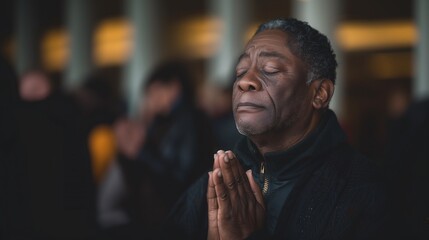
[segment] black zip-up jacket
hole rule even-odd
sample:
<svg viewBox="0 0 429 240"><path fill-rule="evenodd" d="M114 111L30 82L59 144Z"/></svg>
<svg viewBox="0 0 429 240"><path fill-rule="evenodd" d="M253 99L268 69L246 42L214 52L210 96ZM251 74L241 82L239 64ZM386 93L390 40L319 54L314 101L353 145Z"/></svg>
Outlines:
<svg viewBox="0 0 429 240"><path fill-rule="evenodd" d="M263 190L266 207L266 226L252 234L251 239L385 239L392 236L392 230L388 229L390 225L389 206L383 182L376 169L369 160L358 153L347 144L345 135L332 111L327 110L317 128L305 139L293 147L283 152L268 153L263 156L259 153L250 140L245 138L238 143L234 151L245 169L252 169L255 179ZM165 224L162 238L207 239L207 204L206 195L208 179L207 175L200 178L182 197L175 206ZM260 174L261 164L264 164L264 175Z"/></svg>

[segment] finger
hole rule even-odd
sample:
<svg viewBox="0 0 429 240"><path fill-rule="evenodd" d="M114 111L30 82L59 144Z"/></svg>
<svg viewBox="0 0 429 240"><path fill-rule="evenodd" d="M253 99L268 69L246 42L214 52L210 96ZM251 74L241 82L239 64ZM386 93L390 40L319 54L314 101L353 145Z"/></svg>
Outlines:
<svg viewBox="0 0 429 240"><path fill-rule="evenodd" d="M209 174L208 185L207 191L207 195L208 207L209 211L212 210L216 210L218 209L217 198L215 187L215 184L213 178L213 172L210 171L208 174Z"/></svg>
<svg viewBox="0 0 429 240"><path fill-rule="evenodd" d="M233 152L231 151L230 150L228 154L235 160L233 160L235 165L236 171L238 171L238 175L236 177L237 181L239 178L241 181L239 185L240 194L243 194L239 196L242 196L244 200L245 199L249 200L249 199L253 198L254 195L247 177L245 172L243 168Z"/></svg>
<svg viewBox="0 0 429 240"><path fill-rule="evenodd" d="M246 173L248 179L250 184L251 189L258 203L265 208L263 196L262 192L259 186L255 181L253 177L252 171L250 170L249 169Z"/></svg>
<svg viewBox="0 0 429 240"><path fill-rule="evenodd" d="M235 178L232 166L231 160L225 152L222 152L219 156L219 163L224 183L229 193L231 201L233 205L240 204L238 192L237 187L236 178Z"/></svg>
<svg viewBox="0 0 429 240"><path fill-rule="evenodd" d="M220 168L219 163L219 154L223 152L223 150L218 150L217 153L214 154L214 157L213 170L217 168Z"/></svg>
<svg viewBox="0 0 429 240"><path fill-rule="evenodd" d="M244 171L242 169L241 165L235 155L232 151L226 151L225 153L228 158L229 158L231 166L232 171L234 176L234 180L236 184L238 195L242 201L242 202L247 200L246 194L243 182L243 177L246 177L243 175Z"/></svg>
<svg viewBox="0 0 429 240"><path fill-rule="evenodd" d="M213 178L213 172L209 172L208 184L207 193L208 213L208 236L214 236L218 234L218 227L217 220L218 210L218 206L216 192L214 183Z"/></svg>
<svg viewBox="0 0 429 240"><path fill-rule="evenodd" d="M220 168L213 170L213 181L215 186L215 190L217 198L218 207L218 220L220 219L219 218L224 219L229 219L231 212L231 205L229 193L224 183L223 175Z"/></svg>

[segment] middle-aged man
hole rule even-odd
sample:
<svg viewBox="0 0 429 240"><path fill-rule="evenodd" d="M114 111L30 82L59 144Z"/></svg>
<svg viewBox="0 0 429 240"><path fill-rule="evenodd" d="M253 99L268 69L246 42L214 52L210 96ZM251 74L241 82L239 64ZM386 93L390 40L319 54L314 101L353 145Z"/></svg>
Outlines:
<svg viewBox="0 0 429 240"><path fill-rule="evenodd" d="M233 111L238 131L245 136L232 151L219 150L214 156L213 170L194 184L175 206L165 226L165 235L190 239L242 239L247 238L268 239L384 239L388 230L388 206L382 182L370 162L350 147L334 113L328 108L334 89L337 65L333 51L327 38L305 23L295 19L278 19L262 24L247 45L236 66L236 79L233 91Z"/></svg>

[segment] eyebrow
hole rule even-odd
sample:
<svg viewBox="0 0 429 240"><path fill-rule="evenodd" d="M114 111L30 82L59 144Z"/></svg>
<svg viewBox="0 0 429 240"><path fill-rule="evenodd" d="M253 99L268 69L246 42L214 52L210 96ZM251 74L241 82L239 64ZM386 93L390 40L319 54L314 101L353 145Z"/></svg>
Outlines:
<svg viewBox="0 0 429 240"><path fill-rule="evenodd" d="M259 57L274 58L278 58L284 60L286 60L287 62L288 58L287 57L277 52L262 52L257 56Z"/></svg>
<svg viewBox="0 0 429 240"><path fill-rule="evenodd" d="M258 57L269 58L276 58L281 59L286 61L290 60L287 57L277 52L268 52L264 51L259 53ZM245 52L246 53L241 54L238 59L237 63L238 63L244 58L249 58L249 54Z"/></svg>

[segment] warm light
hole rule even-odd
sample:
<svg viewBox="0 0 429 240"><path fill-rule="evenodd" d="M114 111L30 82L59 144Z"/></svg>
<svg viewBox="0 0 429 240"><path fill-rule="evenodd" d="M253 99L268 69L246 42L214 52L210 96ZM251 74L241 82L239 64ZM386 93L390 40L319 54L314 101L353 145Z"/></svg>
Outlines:
<svg viewBox="0 0 429 240"><path fill-rule="evenodd" d="M55 29L57 30L52 30L46 33L42 41L42 59L44 68L51 71L60 70L64 68L67 63L69 56L69 39L66 30L62 29Z"/></svg>
<svg viewBox="0 0 429 240"><path fill-rule="evenodd" d="M417 37L417 30L415 25L409 21L390 21L392 22L361 23L342 23L337 30L337 36L340 46L345 50L351 51L356 50L381 49L392 48L412 47L416 43Z"/></svg>
<svg viewBox="0 0 429 240"><path fill-rule="evenodd" d="M175 31L175 39L177 39L177 49L179 49L180 53L186 56L191 57L200 57L205 58L210 57L218 50L220 42L220 35L222 32L222 24L221 20L216 18L210 17L196 17L183 22L184 23L179 24Z"/></svg>
<svg viewBox="0 0 429 240"><path fill-rule="evenodd" d="M13 38L9 38L9 39L5 41L4 46L3 44L2 52L7 59L11 62L13 62L15 61L16 43L15 39Z"/></svg>
<svg viewBox="0 0 429 240"><path fill-rule="evenodd" d="M245 44L252 38L258 28L261 23L255 23L251 25L247 30L245 34L244 43Z"/></svg>
<svg viewBox="0 0 429 240"><path fill-rule="evenodd" d="M94 41L94 60L96 64L100 66L121 64L125 62L129 57L132 49L133 29L132 25L128 21L124 19L110 19L102 22L95 32Z"/></svg>
<svg viewBox="0 0 429 240"><path fill-rule="evenodd" d="M412 54L408 52L397 52L395 53L383 53L373 54L370 59L369 64L371 73L375 78L379 79L383 79L404 78L411 77L413 72L412 67L413 60L412 58Z"/></svg>
<svg viewBox="0 0 429 240"><path fill-rule="evenodd" d="M88 139L90 152L92 161L92 167L94 176L97 182L101 181L116 154L116 143L114 134L112 128L107 125L102 124L102 125L97 126L91 131Z"/></svg>

